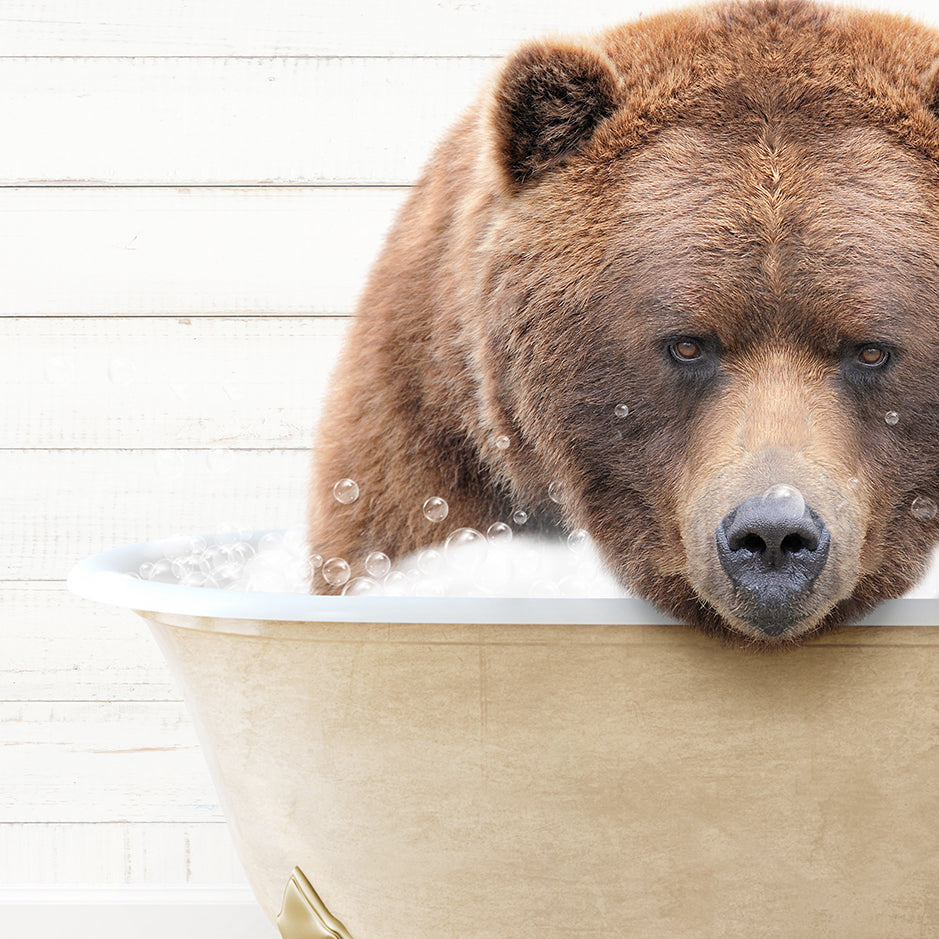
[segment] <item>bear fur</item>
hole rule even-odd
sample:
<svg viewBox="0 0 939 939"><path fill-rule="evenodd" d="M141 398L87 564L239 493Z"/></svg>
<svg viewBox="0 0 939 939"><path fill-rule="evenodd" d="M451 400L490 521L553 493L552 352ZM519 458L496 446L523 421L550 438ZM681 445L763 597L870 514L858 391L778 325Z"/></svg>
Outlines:
<svg viewBox="0 0 939 939"><path fill-rule="evenodd" d="M905 591L924 573L939 525L928 509L939 488L939 33L902 17L791 0L703 6L645 18L588 38L533 41L514 54L436 150L397 219L366 286L334 375L314 449L309 522L312 546L325 557L344 557L358 574L372 549L400 558L464 525L480 530L525 508L525 530L550 536L585 528L618 581L680 619L709 631L775 642L826 628ZM783 583L777 605L729 576L714 535L769 487L797 487L809 521L826 539L823 568L797 584ZM349 505L332 498L333 483L346 477L356 480L361 496ZM445 523L428 522L421 507L433 495L450 503ZM561 504L548 497L552 482L564 493Z"/></svg>

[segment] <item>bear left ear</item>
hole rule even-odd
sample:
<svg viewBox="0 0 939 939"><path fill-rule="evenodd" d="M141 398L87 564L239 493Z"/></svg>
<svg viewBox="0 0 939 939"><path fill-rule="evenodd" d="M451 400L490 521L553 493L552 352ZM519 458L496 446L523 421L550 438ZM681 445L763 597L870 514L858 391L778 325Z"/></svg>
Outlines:
<svg viewBox="0 0 939 939"><path fill-rule="evenodd" d="M603 52L577 45L538 43L525 47L508 60L497 83L491 117L496 137L496 155L505 176L514 189L561 162L590 139L599 124L615 112L621 100L621 86L613 65Z"/></svg>

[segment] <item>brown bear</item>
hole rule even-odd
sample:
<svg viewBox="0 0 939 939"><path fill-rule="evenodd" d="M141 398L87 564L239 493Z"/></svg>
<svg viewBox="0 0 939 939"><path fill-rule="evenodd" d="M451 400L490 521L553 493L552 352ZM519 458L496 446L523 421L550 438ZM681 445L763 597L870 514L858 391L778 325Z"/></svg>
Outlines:
<svg viewBox="0 0 939 939"><path fill-rule="evenodd" d="M939 106L939 33L895 15L828 8L800 0L718 4L650 17L583 39L533 42L514 54L438 148L405 205L368 282L334 377L314 451L310 528L317 551L347 559L358 573L365 553L376 548L396 557L437 541L458 525L481 529L524 508L527 529L546 534L584 528L619 581L691 625L760 642L791 640L842 621L904 592L922 575L939 530ZM421 511L429 496L450 504L444 527ZM332 488L343 477L356 480L358 499L338 501Z"/></svg>

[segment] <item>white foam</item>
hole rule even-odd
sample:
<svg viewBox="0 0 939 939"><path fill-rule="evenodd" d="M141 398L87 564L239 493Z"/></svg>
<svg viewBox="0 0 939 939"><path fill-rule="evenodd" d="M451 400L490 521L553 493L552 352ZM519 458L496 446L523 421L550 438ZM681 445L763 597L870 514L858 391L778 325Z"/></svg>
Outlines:
<svg viewBox="0 0 939 939"><path fill-rule="evenodd" d="M421 550L395 562L384 577L369 576L369 583L362 585L372 596L487 597L632 597L605 567L591 538L574 538L574 548L565 541L551 541L517 534L510 540L484 538ZM189 585L284 593L308 593L312 573L322 584L322 557L309 555L302 529L291 529L286 532L265 534L255 546L221 535L215 544L189 538L189 551L163 561L144 564L138 574L144 578ZM939 599L939 549L937 545L925 577L903 597L911 599ZM353 559L354 581L366 574L361 561Z"/></svg>

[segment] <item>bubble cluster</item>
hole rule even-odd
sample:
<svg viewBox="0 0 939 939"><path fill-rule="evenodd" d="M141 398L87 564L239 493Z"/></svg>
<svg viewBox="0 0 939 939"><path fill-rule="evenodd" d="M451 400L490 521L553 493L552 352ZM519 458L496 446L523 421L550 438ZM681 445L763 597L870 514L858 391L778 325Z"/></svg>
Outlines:
<svg viewBox="0 0 939 939"><path fill-rule="evenodd" d="M429 521L437 523L444 520L449 515L449 506L446 500L441 497L435 496L429 498L423 503L422 510L424 517Z"/></svg>
<svg viewBox="0 0 939 939"><path fill-rule="evenodd" d="M251 533L227 524L220 526L220 533L209 538L199 537L172 540L173 554L143 563L135 573L142 579L185 586L260 591L308 593L312 575L322 564L322 558L316 554L307 554L302 529L265 533L252 544Z"/></svg>
<svg viewBox="0 0 939 939"><path fill-rule="evenodd" d="M333 494L335 499L341 504L346 505L353 503L359 498L359 486L355 481L349 478L344 478L337 481L333 487Z"/></svg>
<svg viewBox="0 0 939 939"><path fill-rule="evenodd" d="M297 528L282 532L269 532L256 536L227 523L216 536L172 539L164 556L150 559L134 573L145 580L186 586L256 591L308 593L314 580L321 586L324 582L349 597L514 596L541 597L580 596L623 596L623 592L605 572L586 531L578 529L554 544L523 536L515 537L511 525L498 520L483 532L466 526L452 530L441 545L427 548L394 562L384 551L372 550L363 558L324 557L308 550L304 530Z"/></svg>

